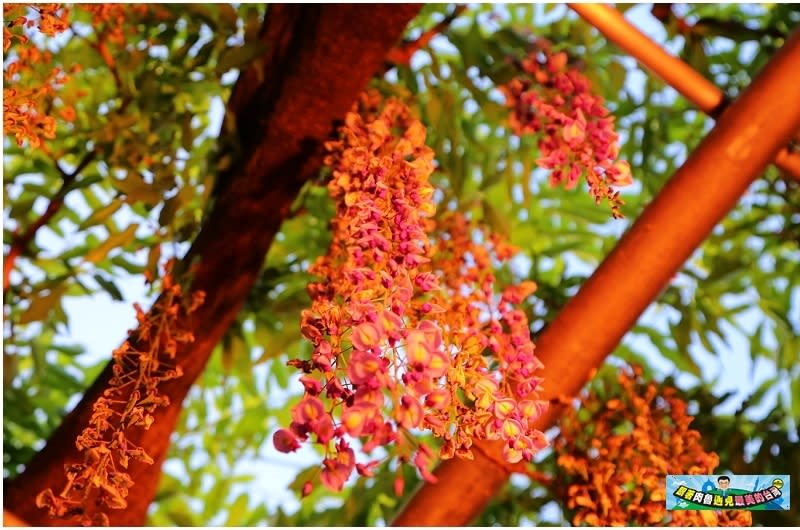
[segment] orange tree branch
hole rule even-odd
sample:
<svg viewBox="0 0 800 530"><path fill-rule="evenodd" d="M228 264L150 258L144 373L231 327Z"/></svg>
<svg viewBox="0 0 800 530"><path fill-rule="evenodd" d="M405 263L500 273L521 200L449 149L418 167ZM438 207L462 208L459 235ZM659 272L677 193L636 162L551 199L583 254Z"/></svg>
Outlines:
<svg viewBox="0 0 800 530"><path fill-rule="evenodd" d="M619 11L605 4L568 4L572 9L614 43L652 71L702 111L715 119L722 113L730 102L719 88L682 60L672 55L627 21ZM791 178L800 181L800 153L793 152L785 145L777 154L774 160L775 165ZM797 130L793 136L797 136Z"/></svg>
<svg viewBox="0 0 800 530"><path fill-rule="evenodd" d="M417 39L403 41L397 46L392 49L387 55L386 62L393 66L406 66L410 64L411 58L417 51L427 46L430 41L437 35L445 31L455 19L459 16L466 10L467 6L463 5L457 5L449 15L430 29L424 32Z"/></svg>
<svg viewBox="0 0 800 530"><path fill-rule="evenodd" d="M544 364L541 376L545 382L542 399L576 395L588 380L593 369L601 364L647 307L666 286L685 261L730 210L800 126L800 86L795 80L800 67L800 30L793 34L754 80L720 117L715 127L690 156L580 290L543 332L537 342L537 354ZM447 460L436 469L438 483L424 483L392 523L399 526L459 526L471 524L510 476L509 468L496 463L501 457L501 445L482 442L474 460ZM536 423L542 431L558 422L558 407L551 407Z"/></svg>
<svg viewBox="0 0 800 530"><path fill-rule="evenodd" d="M176 361L183 369L183 377L160 384L159 391L170 398L170 405L156 411L152 428L126 434L131 442L144 448L156 463L150 466L133 461L127 470L134 482L127 508L108 512L111 526L141 526L145 521L147 509L156 493L162 465L185 396L204 368L215 346L238 314L261 271L268 248L302 185L319 173L324 153L323 145L373 75L379 71L389 50L396 44L409 20L418 12L420 5L272 4L268 10L260 36L269 46L266 52L241 74L228 106L236 112L235 129L243 156L220 176L213 207L182 265L192 269L191 290L205 291L207 300L193 316L190 328L196 341L177 350ZM69 524L49 519L34 503L35 496L47 486L58 492L65 485L64 465L81 459L74 442L91 417L93 403L108 388L113 369L110 363L21 474L5 486L4 506L33 525ZM128 339L136 344L136 330Z"/></svg>

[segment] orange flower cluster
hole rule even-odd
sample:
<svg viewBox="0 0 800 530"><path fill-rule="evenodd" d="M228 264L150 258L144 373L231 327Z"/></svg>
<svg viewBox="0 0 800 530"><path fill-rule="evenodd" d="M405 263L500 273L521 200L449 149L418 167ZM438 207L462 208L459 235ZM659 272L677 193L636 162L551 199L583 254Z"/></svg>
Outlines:
<svg viewBox="0 0 800 530"><path fill-rule="evenodd" d="M183 297L181 286L172 280L170 262L163 278L163 293L150 313L146 313L135 303L138 324L136 346L127 341L113 352L113 376L109 382L109 387L95 403L90 424L76 440L76 447L84 453L84 462L67 465L65 469L67 484L57 496L49 487L37 496L36 503L38 507L47 509L52 516L66 519L78 517L81 525L108 525L108 518L101 508L122 509L127 506L126 498L133 483L129 474L125 472L131 460L152 464L153 460L142 448L130 441L126 433L135 426L148 430L154 421L153 412L158 408L169 404L169 398L159 392L158 385L163 381L181 377L182 369L174 361L178 345L192 342L195 338L186 328L186 319L204 302L204 292L195 292L189 297Z"/></svg>
<svg viewBox="0 0 800 530"><path fill-rule="evenodd" d="M516 134L539 134L538 146L540 156L537 163L540 167L551 170L550 180L552 185L565 181L568 189L576 186L581 176L585 175L591 193L598 204L604 199L609 202L614 218L622 218L620 207L624 203L612 186L626 186L632 183L631 171L628 162L617 159L619 153L618 136L614 129L614 119L604 105L603 98L593 93L588 79L573 66L569 65L566 52L553 53L549 42L541 39L537 44L538 49L520 63L525 76L518 77L503 87L508 106L512 108L511 125Z"/></svg>
<svg viewBox="0 0 800 530"><path fill-rule="evenodd" d="M96 32L102 33L102 39L107 41L116 45L122 45L126 44L126 31L131 28L130 21L138 16L145 15L152 7L146 4L123 4L99 3L97 4L79 4L80 9L84 10L92 15L92 25Z"/></svg>
<svg viewBox="0 0 800 530"><path fill-rule="evenodd" d="M69 29L70 8L62 4L5 4L3 8L4 18L4 52L8 52L15 40L20 44L13 49L12 59L5 63L3 100L4 112L4 134L14 136L17 145L22 146L27 142L33 148L39 147L44 139L55 139L56 116L66 121L73 121L77 114L72 106L61 104L55 116L51 107L59 103L56 97L58 89L69 81L69 75L59 66L50 67L53 55L31 43L24 30L36 27L42 35L53 37ZM159 17L165 12L157 7L144 4L129 5L123 4L80 4L72 7L72 11L85 11L92 15L92 25L98 38L96 43L92 44L116 77L119 85L119 74L114 71L115 61L107 43L122 47L126 45L131 34L137 31L135 23L138 17L150 11ZM80 65L74 65L67 69L74 74L80 70Z"/></svg>
<svg viewBox="0 0 800 530"><path fill-rule="evenodd" d="M693 418L687 414L687 404L680 398L676 389L645 382L642 377L640 368L636 367L630 372L624 369L618 376L619 388L605 388L603 392L583 393L578 411L570 407L560 423L561 433L554 443L560 475L554 481L566 496L568 508L574 510L573 525L587 524L594 526L640 525L649 526L748 526L752 524L751 513L742 511L666 511L666 474L712 474L719 463L719 456L702 448L700 433L688 428Z"/></svg>
<svg viewBox="0 0 800 530"><path fill-rule="evenodd" d="M30 28L36 25L39 31L48 36L54 36L68 29L69 24L67 20L70 9L62 4L35 4L30 6L23 4L4 4L3 9L4 20L3 35L3 51L7 52L14 38L24 44L28 42L28 37L19 32L12 32L12 28ZM38 15L38 20L24 16L27 6Z"/></svg>
<svg viewBox="0 0 800 530"><path fill-rule="evenodd" d="M525 314L512 308L536 288L531 282L498 294L490 268L513 255L511 248L474 230L462 217L452 217L441 226L434 244L428 235L433 228L434 190L428 181L433 168L433 153L425 144L425 130L404 105L392 100L365 117L355 111L347 115L341 141L330 143L332 175L328 188L338 208L331 225L333 240L328 252L310 270L325 280L308 285L313 307L302 314L301 331L315 348L311 359L289 361L302 370L305 395L292 412L292 424L274 435L276 449L289 453L313 435L326 452L319 480L330 489L338 492L354 471L368 477L378 462L357 463L350 443L357 438L367 453L382 445L402 462L412 461L425 480L435 480L429 470L434 452L414 438L414 431L428 430L445 440L439 455L471 458L473 439L503 439L509 461L529 460L547 442L532 424L541 413L544 403L530 399L540 382L534 374L539 367ZM374 101L365 101L365 106L378 107ZM304 494L314 486L306 484Z"/></svg>
<svg viewBox="0 0 800 530"><path fill-rule="evenodd" d="M22 30L36 26L41 33L48 36L54 36L68 29L69 9L61 4L37 4L29 7L38 17L28 17L25 5L5 4L3 8L4 20L3 33L3 44L4 52L8 51L13 41L17 40L21 45L15 49L13 59L7 62L4 71L3 107L4 115L4 133L15 137L17 145L22 146L27 141L31 147L38 147L44 138L55 139L56 120L46 110L58 88L68 81L66 73L59 67L41 69L37 67L52 63L52 55L31 44ZM74 110L64 107L60 112L64 119L74 119Z"/></svg>

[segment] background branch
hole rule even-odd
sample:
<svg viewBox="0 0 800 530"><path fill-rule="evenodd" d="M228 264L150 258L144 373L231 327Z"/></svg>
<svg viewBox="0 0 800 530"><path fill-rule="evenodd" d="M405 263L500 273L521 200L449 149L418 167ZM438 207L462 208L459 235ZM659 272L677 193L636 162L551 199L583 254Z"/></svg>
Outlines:
<svg viewBox="0 0 800 530"><path fill-rule="evenodd" d="M386 57L386 61L390 67L395 66L408 66L413 55L422 48L426 47L435 36L446 31L450 24L466 10L467 5L457 5L452 12L448 15L440 22L430 29L422 33L418 38L411 40L405 40L395 47L390 50Z"/></svg>
<svg viewBox="0 0 800 530"><path fill-rule="evenodd" d="M62 206L65 198L80 174L96 157L98 151L92 150L86 154L73 171L68 173L55 161L55 166L63 178L61 185L48 204L42 215L22 233L13 237L8 254L5 257L3 265L3 287L4 301L10 285L10 274L14 267L17 258L27 253L29 244L34 240L38 230L47 224L55 216Z"/></svg>

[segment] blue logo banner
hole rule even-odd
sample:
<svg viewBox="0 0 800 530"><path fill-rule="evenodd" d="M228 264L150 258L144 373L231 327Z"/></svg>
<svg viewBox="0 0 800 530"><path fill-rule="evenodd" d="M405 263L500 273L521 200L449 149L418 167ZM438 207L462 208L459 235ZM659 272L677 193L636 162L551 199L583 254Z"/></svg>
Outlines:
<svg viewBox="0 0 800 530"><path fill-rule="evenodd" d="M666 510L790 510L790 475L667 475L666 486Z"/></svg>

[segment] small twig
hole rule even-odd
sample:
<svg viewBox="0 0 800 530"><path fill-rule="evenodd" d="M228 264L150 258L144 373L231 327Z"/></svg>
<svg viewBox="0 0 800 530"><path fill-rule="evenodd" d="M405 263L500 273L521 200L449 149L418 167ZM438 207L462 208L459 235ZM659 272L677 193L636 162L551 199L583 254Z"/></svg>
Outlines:
<svg viewBox="0 0 800 530"><path fill-rule="evenodd" d="M63 177L61 186L51 200L42 216L20 235L16 233L13 237L11 246L3 264L3 299L5 304L7 292L10 286L10 274L13 269L17 257L24 253L40 228L49 222L62 206L66 195L70 191L72 186L79 175L90 163L94 161L98 153L97 147L86 154L72 173L66 172L57 161L54 162L57 170ZM128 95L123 98L120 107L116 110L116 114L122 115L133 100L132 96ZM112 63L108 65L111 70L121 96L122 88L121 81Z"/></svg>
<svg viewBox="0 0 800 530"><path fill-rule="evenodd" d="M110 71L114 80L115 85L119 94L122 95L123 91L123 85L122 80L113 57L110 52L102 35L97 34L97 43L76 31L74 27L70 28L75 36L87 43L88 46L97 52Z"/></svg>
<svg viewBox="0 0 800 530"><path fill-rule="evenodd" d="M466 5L457 5L454 10L441 21L432 28L424 32L416 39L409 41L404 41L389 52L386 57L386 62L392 66L406 66L410 64L411 58L416 52L423 48L437 35L445 31L455 19L463 13L466 9Z"/></svg>
<svg viewBox="0 0 800 530"><path fill-rule="evenodd" d="M91 45L100 55L112 74L118 92L121 96L123 92L123 83L115 62L104 40L100 38L96 44Z"/></svg>
<svg viewBox="0 0 800 530"><path fill-rule="evenodd" d="M94 160L97 154L96 149L88 152L73 171L68 174L56 161L55 166L63 178L60 188L51 199L43 214L21 234L14 235L8 254L5 258L3 265L3 289L4 301L10 284L10 274L14 267L16 258L24 254L40 228L46 225L55 215L63 204L65 197L81 172Z"/></svg>

